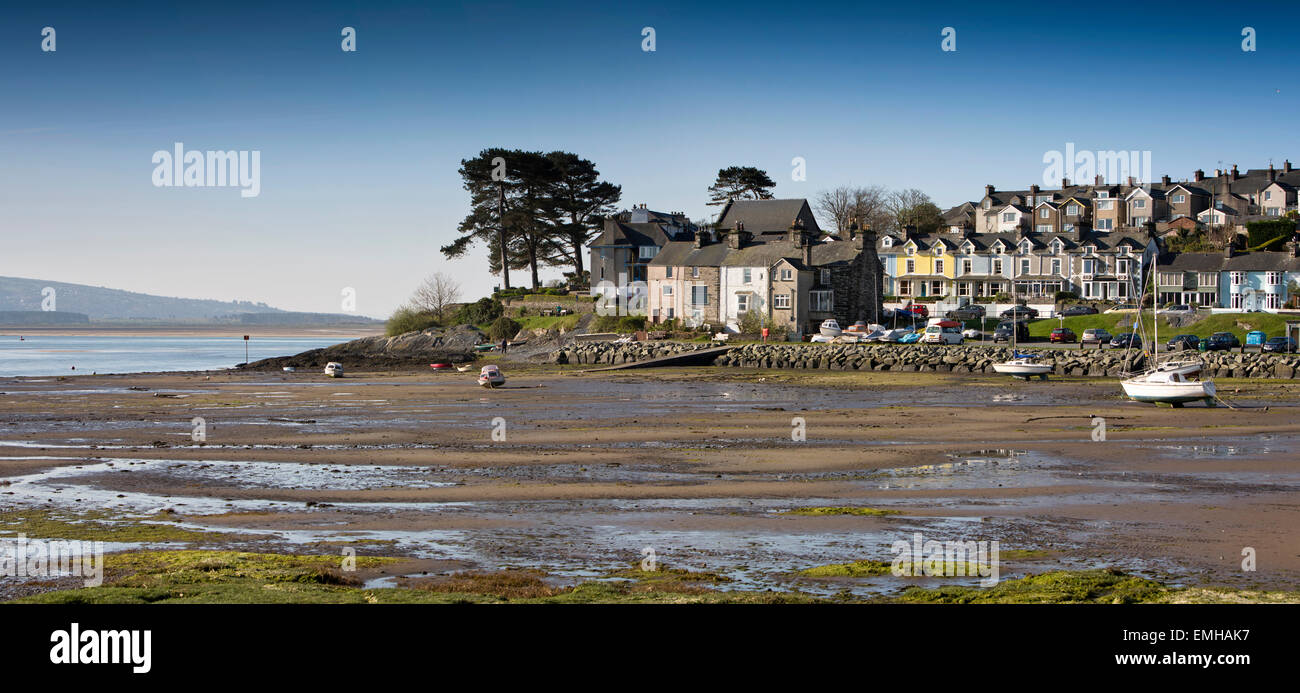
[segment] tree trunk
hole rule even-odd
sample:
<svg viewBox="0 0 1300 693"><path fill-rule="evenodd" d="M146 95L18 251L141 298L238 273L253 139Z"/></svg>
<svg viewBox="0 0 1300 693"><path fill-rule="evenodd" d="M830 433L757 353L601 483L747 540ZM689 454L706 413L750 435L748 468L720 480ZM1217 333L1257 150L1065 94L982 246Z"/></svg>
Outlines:
<svg viewBox="0 0 1300 693"><path fill-rule="evenodd" d="M505 205L505 195L504 180L499 185L498 217L499 221L499 243L501 259L501 269L502 285L504 290L510 290L508 251L507 247L504 217Z"/></svg>

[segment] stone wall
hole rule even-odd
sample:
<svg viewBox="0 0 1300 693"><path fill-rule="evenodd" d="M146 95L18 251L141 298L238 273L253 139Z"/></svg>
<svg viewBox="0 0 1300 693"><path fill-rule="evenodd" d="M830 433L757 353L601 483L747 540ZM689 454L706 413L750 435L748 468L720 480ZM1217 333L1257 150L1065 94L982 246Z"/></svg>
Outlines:
<svg viewBox="0 0 1300 693"><path fill-rule="evenodd" d="M653 341L649 342L616 343L610 342L571 343L552 353L550 362L562 364L615 365L686 353L718 346L712 343L692 342Z"/></svg>

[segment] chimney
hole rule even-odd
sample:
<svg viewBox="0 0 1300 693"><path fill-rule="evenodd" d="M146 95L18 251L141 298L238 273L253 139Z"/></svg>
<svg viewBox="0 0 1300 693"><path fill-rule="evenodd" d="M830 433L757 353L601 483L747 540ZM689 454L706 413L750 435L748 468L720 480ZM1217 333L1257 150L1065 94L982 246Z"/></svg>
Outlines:
<svg viewBox="0 0 1300 693"><path fill-rule="evenodd" d="M1040 187L1036 184L1031 184L1029 190L1032 195L1036 195L1040 192Z"/></svg>
<svg viewBox="0 0 1300 693"><path fill-rule="evenodd" d="M1063 189L1066 188L1070 187L1070 179L1068 178L1062 178L1061 182L1061 186Z"/></svg>
<svg viewBox="0 0 1300 693"><path fill-rule="evenodd" d="M1231 170L1231 176L1232 180L1237 180L1240 176L1238 169L1238 165L1234 164Z"/></svg>
<svg viewBox="0 0 1300 693"><path fill-rule="evenodd" d="M1127 178L1127 184L1129 187L1133 187L1136 185L1136 181L1135 177L1131 176L1130 176L1128 177Z"/></svg>
<svg viewBox="0 0 1300 693"><path fill-rule="evenodd" d="M1075 227L1075 241L1078 243L1083 243L1086 239L1089 228L1087 223L1085 223L1081 220Z"/></svg>
<svg viewBox="0 0 1300 693"><path fill-rule="evenodd" d="M1168 186L1171 185L1171 178L1168 174L1161 177L1162 185Z"/></svg>
<svg viewBox="0 0 1300 693"><path fill-rule="evenodd" d="M812 241L811 234L804 233L804 226L796 220L798 237L799 239L798 244L802 252L802 260L805 266L812 267ZM794 230L794 226L792 226L792 231Z"/></svg>
<svg viewBox="0 0 1300 693"><path fill-rule="evenodd" d="M697 229L694 236L694 240L693 244L694 248L698 249L707 244L705 236L707 232L703 229Z"/></svg>
<svg viewBox="0 0 1300 693"><path fill-rule="evenodd" d="M1300 243L1297 242L1297 237L1293 235L1291 240L1285 245L1290 252L1293 258L1300 257Z"/></svg>
<svg viewBox="0 0 1300 693"><path fill-rule="evenodd" d="M1094 185L1100 186L1104 185L1104 176L1100 174L1095 176Z"/></svg>
<svg viewBox="0 0 1300 693"><path fill-rule="evenodd" d="M1203 181L1205 177L1203 170L1197 169L1194 174L1194 181L1199 182Z"/></svg>
<svg viewBox="0 0 1300 693"><path fill-rule="evenodd" d="M1268 171L1268 179L1270 183L1276 182L1276 171L1273 165L1270 163Z"/></svg>
<svg viewBox="0 0 1300 693"><path fill-rule="evenodd" d="M735 228L728 236L728 246L732 249L741 249L749 239L750 234L744 230L744 225L743 221L738 221Z"/></svg>
<svg viewBox="0 0 1300 693"><path fill-rule="evenodd" d="M995 191L995 187L992 185L985 185L985 197L992 196Z"/></svg>
<svg viewBox="0 0 1300 693"><path fill-rule="evenodd" d="M905 239L909 239L916 236L917 227L913 225L904 225L903 230Z"/></svg>
<svg viewBox="0 0 1300 693"><path fill-rule="evenodd" d="M1291 163L1289 159L1284 161L1284 167L1283 169L1284 173L1288 173L1292 172L1292 167Z"/></svg>
<svg viewBox="0 0 1300 693"><path fill-rule="evenodd" d="M1230 258L1234 257L1235 253L1235 239L1229 238L1225 244L1225 249L1224 253L1226 258Z"/></svg>
<svg viewBox="0 0 1300 693"><path fill-rule="evenodd" d="M858 226L856 217L854 217L848 229L848 240L852 241L856 239L857 237Z"/></svg>

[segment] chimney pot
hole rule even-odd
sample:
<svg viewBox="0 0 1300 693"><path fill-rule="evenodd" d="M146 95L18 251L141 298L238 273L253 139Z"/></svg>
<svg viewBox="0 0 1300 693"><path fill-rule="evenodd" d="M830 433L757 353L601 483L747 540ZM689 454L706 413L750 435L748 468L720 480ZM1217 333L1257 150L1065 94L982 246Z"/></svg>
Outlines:
<svg viewBox="0 0 1300 693"><path fill-rule="evenodd" d="M1284 172L1289 173L1292 171L1292 167L1291 163L1289 159L1284 161L1284 169L1283 167Z"/></svg>
<svg viewBox="0 0 1300 693"><path fill-rule="evenodd" d="M1162 179L1162 184L1167 186L1171 184L1171 177L1168 175L1163 175L1161 181Z"/></svg>
<svg viewBox="0 0 1300 693"><path fill-rule="evenodd" d="M1194 174L1194 181L1198 182L1203 181L1205 176L1203 170L1197 169Z"/></svg>
<svg viewBox="0 0 1300 693"><path fill-rule="evenodd" d="M1127 179L1127 186L1132 187L1136 185L1136 181L1135 177L1131 176L1130 175Z"/></svg>
<svg viewBox="0 0 1300 693"><path fill-rule="evenodd" d="M1237 180L1239 177L1238 165L1234 164L1231 171L1231 176L1233 180Z"/></svg>
<svg viewBox="0 0 1300 693"><path fill-rule="evenodd" d="M1036 184L1031 184L1030 188L1030 192L1033 194L1037 194L1038 193L1040 189L1038 185Z"/></svg>
<svg viewBox="0 0 1300 693"><path fill-rule="evenodd" d="M1066 188L1070 186L1070 179L1068 178L1062 178L1061 183L1062 189Z"/></svg>
<svg viewBox="0 0 1300 693"><path fill-rule="evenodd" d="M991 184L985 186L986 196L992 196L995 191L995 187Z"/></svg>
<svg viewBox="0 0 1300 693"><path fill-rule="evenodd" d="M1104 176L1100 174L1096 174L1094 181L1094 184L1098 186L1104 185Z"/></svg>

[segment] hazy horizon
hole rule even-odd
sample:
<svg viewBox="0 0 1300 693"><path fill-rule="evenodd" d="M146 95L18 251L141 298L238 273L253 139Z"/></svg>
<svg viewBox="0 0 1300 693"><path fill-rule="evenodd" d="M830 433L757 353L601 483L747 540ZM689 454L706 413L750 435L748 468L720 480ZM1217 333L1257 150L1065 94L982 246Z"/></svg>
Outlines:
<svg viewBox="0 0 1300 693"><path fill-rule="evenodd" d="M1300 162L1295 124L1297 60L1281 28L1300 15L1297 7L1182 3L1176 15L1161 7L1128 6L1123 13L1100 14L1078 6L1029 4L988 8L965 4L883 7L856 5L581 3L319 3L294 9L257 6L203 10L145 3L128 9L55 2L1 11L0 50L6 106L0 113L0 209L4 210L0 275L92 285L171 297L262 302L283 310L338 313L344 288L355 288L357 314L385 318L430 272L445 271L461 282L465 301L485 295L501 278L487 274L485 247L449 262L437 250L454 238L469 199L456 172L460 161L490 147L571 151L596 163L604 179L623 186L622 208L639 204L708 218L706 189L725 165L758 165L776 180L775 196L812 198L819 190L849 184L922 189L942 208L981 196L985 184L1018 189L1043 180L1045 152L1065 149L1150 152L1154 176L1189 177L1194 169ZM154 155L178 143L187 150L260 151L259 194L245 198L237 187L156 187ZM357 52L341 51L341 29L355 27ZM1242 51L1242 27L1256 29L1257 51ZM42 52L42 28L57 30L57 50ZM956 52L941 51L944 27L956 28ZM643 26L655 28L655 52L642 51ZM806 181L791 180L794 157L806 160ZM515 271L511 285L528 285L528 272Z"/></svg>

